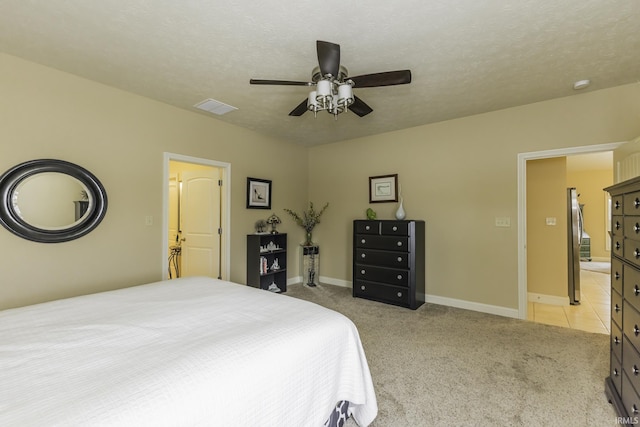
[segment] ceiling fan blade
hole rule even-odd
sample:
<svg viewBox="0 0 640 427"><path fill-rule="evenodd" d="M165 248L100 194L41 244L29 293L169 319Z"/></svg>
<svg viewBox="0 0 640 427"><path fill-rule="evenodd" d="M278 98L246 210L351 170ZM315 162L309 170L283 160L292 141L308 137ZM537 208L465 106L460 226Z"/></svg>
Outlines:
<svg viewBox="0 0 640 427"><path fill-rule="evenodd" d="M347 108L359 116L362 117L372 112L373 110L366 103L356 96L354 96L354 103Z"/></svg>
<svg viewBox="0 0 640 427"><path fill-rule="evenodd" d="M340 62L340 46L337 44L317 40L317 53L319 65L322 75L330 74L335 77L338 77Z"/></svg>
<svg viewBox="0 0 640 427"><path fill-rule="evenodd" d="M254 79L250 79L250 84L261 85L282 85L305 86L310 86L313 84L309 82L296 81L280 80L274 80Z"/></svg>
<svg viewBox="0 0 640 427"><path fill-rule="evenodd" d="M289 113L289 116L300 116L305 113L308 109L307 108L307 104L308 100L306 99L305 99Z"/></svg>
<svg viewBox="0 0 640 427"><path fill-rule="evenodd" d="M358 88L396 85L407 84L411 82L411 70L399 70L395 71L376 73L363 75L347 78L354 82L354 87Z"/></svg>

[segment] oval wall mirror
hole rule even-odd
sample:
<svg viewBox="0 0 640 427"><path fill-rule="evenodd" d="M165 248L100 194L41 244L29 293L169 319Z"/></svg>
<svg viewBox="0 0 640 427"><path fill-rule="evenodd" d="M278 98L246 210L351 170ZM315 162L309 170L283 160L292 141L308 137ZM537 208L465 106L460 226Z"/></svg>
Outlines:
<svg viewBox="0 0 640 427"><path fill-rule="evenodd" d="M97 178L87 170L75 164L60 160L50 159L40 159L22 163L10 169L0 177L0 223L11 232L26 239L38 242L49 243L63 242L79 238L93 230L105 217L107 206L107 197L105 189Z"/></svg>

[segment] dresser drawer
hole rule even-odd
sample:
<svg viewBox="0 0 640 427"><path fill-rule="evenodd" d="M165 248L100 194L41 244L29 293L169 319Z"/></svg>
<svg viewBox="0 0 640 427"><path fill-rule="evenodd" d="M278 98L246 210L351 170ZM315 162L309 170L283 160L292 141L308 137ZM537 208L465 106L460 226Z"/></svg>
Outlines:
<svg viewBox="0 0 640 427"><path fill-rule="evenodd" d="M623 216L612 216L611 231L613 235L617 235L621 236L624 235L624 229Z"/></svg>
<svg viewBox="0 0 640 427"><path fill-rule="evenodd" d="M640 265L640 240L634 240L629 238L625 238L623 242L624 244L623 253L624 259L636 265Z"/></svg>
<svg viewBox="0 0 640 427"><path fill-rule="evenodd" d="M640 216L625 216L623 221L624 235L628 238L634 239L636 240L640 240Z"/></svg>
<svg viewBox="0 0 640 427"><path fill-rule="evenodd" d="M410 294L408 289L406 288L358 280L354 283L353 294L355 296L403 306L409 306L410 303L409 298Z"/></svg>
<svg viewBox="0 0 640 427"><path fill-rule="evenodd" d="M636 391L632 385L633 382L630 378L628 373L624 372L624 366L622 378L621 387L623 391L621 396L624 407L628 414L632 419L640 415L640 399Z"/></svg>
<svg viewBox="0 0 640 427"><path fill-rule="evenodd" d="M405 252L409 250L409 238L402 236L385 236L363 235L357 235L355 244L357 248L361 248L378 249L396 251L403 251Z"/></svg>
<svg viewBox="0 0 640 427"><path fill-rule="evenodd" d="M611 357L610 372L610 376L618 394L621 394L622 390L621 386L622 376L622 368L621 363L612 352Z"/></svg>
<svg viewBox="0 0 640 427"><path fill-rule="evenodd" d="M356 263L354 266L354 275L357 280L363 280L399 286L407 287L409 283L409 270L388 268L365 265Z"/></svg>
<svg viewBox="0 0 640 427"><path fill-rule="evenodd" d="M612 237L611 247L611 251L617 256L623 258L624 255L623 238L622 236L614 235Z"/></svg>
<svg viewBox="0 0 640 427"><path fill-rule="evenodd" d="M376 234L374 235L380 234L380 221L355 221L355 233L358 234Z"/></svg>
<svg viewBox="0 0 640 427"><path fill-rule="evenodd" d="M623 329L622 327L624 337L636 348L640 348L640 313L625 300L624 303ZM626 351L626 347L624 347L622 352ZM623 359L627 358L626 352ZM623 365L626 365L625 361L623 360Z"/></svg>
<svg viewBox="0 0 640 427"><path fill-rule="evenodd" d="M616 196L612 196L612 214L615 215L621 215L623 212L623 197L622 195L618 195Z"/></svg>
<svg viewBox="0 0 640 427"><path fill-rule="evenodd" d="M379 266L396 268L409 269L409 254L407 253L390 251L386 251L358 248L360 249L356 249L356 258L355 262L361 264L377 265Z"/></svg>
<svg viewBox="0 0 640 427"><path fill-rule="evenodd" d="M624 276L623 293L624 299L632 305L638 310L640 310L640 271L632 266L626 265L623 268Z"/></svg>
<svg viewBox="0 0 640 427"><path fill-rule="evenodd" d="M613 257L611 259L611 284L612 288L622 295L623 293L623 265L621 261Z"/></svg>
<svg viewBox="0 0 640 427"><path fill-rule="evenodd" d="M381 234L386 235L394 235L409 236L409 223L402 221L394 222L396 221L384 221L381 226Z"/></svg>
<svg viewBox="0 0 640 427"><path fill-rule="evenodd" d="M611 325L610 342L611 340L611 350L616 356L618 360L622 360L622 355L623 337L621 329L613 322Z"/></svg>
<svg viewBox="0 0 640 427"><path fill-rule="evenodd" d="M612 289L611 294L611 321L617 323L618 327L622 328L623 325L622 320L622 308L623 310L622 296Z"/></svg>
<svg viewBox="0 0 640 427"><path fill-rule="evenodd" d="M640 215L640 191L629 193L623 195L623 211L624 215Z"/></svg>

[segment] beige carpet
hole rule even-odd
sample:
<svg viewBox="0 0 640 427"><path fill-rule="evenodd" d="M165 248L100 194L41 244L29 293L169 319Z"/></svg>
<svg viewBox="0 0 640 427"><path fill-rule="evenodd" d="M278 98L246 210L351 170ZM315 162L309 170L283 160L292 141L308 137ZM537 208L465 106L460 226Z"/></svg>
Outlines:
<svg viewBox="0 0 640 427"><path fill-rule="evenodd" d="M615 425L615 413L604 394L604 379L608 373L609 340L607 336L430 304L426 304L416 311L351 297L351 288L323 285L313 288L301 285L292 285L286 295L311 301L343 313L357 325L368 360L378 397L379 414L372 427L447 426L461 425L484 426L550 426L571 425L602 426ZM348 426L356 425L351 419Z"/></svg>

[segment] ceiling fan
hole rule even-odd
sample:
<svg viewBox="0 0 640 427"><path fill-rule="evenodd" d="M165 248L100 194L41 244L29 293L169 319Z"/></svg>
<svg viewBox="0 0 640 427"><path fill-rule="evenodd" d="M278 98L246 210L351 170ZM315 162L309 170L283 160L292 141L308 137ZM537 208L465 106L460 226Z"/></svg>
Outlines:
<svg viewBox="0 0 640 427"><path fill-rule="evenodd" d="M374 111L364 102L353 94L352 88L376 87L406 84L411 83L411 70L401 70L368 74L352 77L348 77L348 70L340 64L340 45L324 41L317 41L317 55L319 65L312 70L311 82L280 80L250 79L250 84L263 85L286 85L316 87L310 93L307 99L303 101L288 114L292 116L300 116L307 111L317 112L325 110L336 117L347 109L362 117Z"/></svg>

